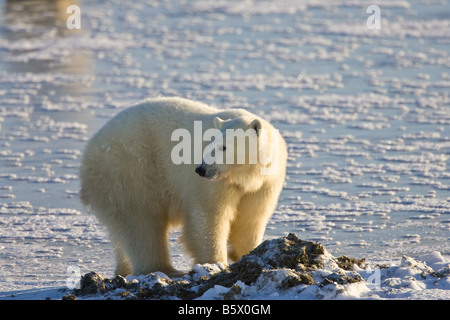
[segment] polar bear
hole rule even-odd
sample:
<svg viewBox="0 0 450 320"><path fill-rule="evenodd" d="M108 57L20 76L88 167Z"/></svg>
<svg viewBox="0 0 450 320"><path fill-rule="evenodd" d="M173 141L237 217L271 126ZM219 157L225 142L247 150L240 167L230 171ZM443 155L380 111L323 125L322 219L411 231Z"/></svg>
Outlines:
<svg viewBox="0 0 450 320"><path fill-rule="evenodd" d="M114 117L90 139L83 154L80 169L81 190L80 198L106 227L113 245L116 259L116 274L124 276L131 274L146 274L157 271L175 275L178 271L171 265L168 244L168 234L171 227L181 224L182 230L181 239L196 263L228 263L228 258L235 261L258 245L262 240L266 225L276 206L285 178L287 151L285 141L276 129L265 120L243 109L220 110L202 103L180 98L162 98L144 100L120 112ZM236 159L244 146L250 147L251 140L256 142L259 159L251 161L250 151L244 151L243 160ZM233 129L240 129L246 134L245 139L228 139L233 133Z"/></svg>

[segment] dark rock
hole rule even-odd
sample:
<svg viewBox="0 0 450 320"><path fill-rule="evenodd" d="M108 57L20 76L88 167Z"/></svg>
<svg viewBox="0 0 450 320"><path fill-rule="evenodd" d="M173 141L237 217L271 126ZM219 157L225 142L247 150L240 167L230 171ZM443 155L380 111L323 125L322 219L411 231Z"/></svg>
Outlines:
<svg viewBox="0 0 450 320"><path fill-rule="evenodd" d="M224 300L238 300L242 299L242 289L239 285L235 284L234 284L227 293L223 294Z"/></svg>
<svg viewBox="0 0 450 320"><path fill-rule="evenodd" d="M336 273L332 273L327 276L326 277L320 284L321 287L331 284L339 284L341 285L350 283L354 283L362 281L364 281L362 277L357 273L354 273L350 275Z"/></svg>
<svg viewBox="0 0 450 320"><path fill-rule="evenodd" d="M287 289L303 284L307 285L311 285L315 284L315 282L310 273L303 273L295 272L294 270L293 274L289 275L281 282L280 289L286 290Z"/></svg>
<svg viewBox="0 0 450 320"><path fill-rule="evenodd" d="M339 257L338 257L336 263L337 261L338 266L343 269L346 270L350 271L353 270L353 265L357 264L356 265L362 268L365 268L366 266L366 258L358 259L350 257L348 257L343 255Z"/></svg>
<svg viewBox="0 0 450 320"><path fill-rule="evenodd" d="M104 292L106 288L105 285L105 279L100 275L94 272L91 272L86 274L81 278L80 283L80 289L76 289L75 292L76 295L84 295L95 294Z"/></svg>
<svg viewBox="0 0 450 320"><path fill-rule="evenodd" d="M252 285L259 281L279 281L278 288L282 290L286 290L299 285L311 285L316 284L310 272L323 268L324 262L323 256L326 251L321 244L299 239L297 235L290 233L287 237L265 241L252 251L227 268L214 274L205 275L197 278L192 270L183 280L166 278L153 273L146 276L143 280L127 282L125 278L118 276L112 279L106 279L94 272L84 275L81 280L81 289L74 290L73 297L92 294L103 294L110 298L118 297L125 299L168 299L177 298L186 300L193 299L203 295L206 291L218 285L231 289L223 295L223 299L242 299L242 288L236 283L240 281L246 285ZM353 283L362 280L359 274L340 271L326 276L320 285ZM362 267L365 262L364 258L360 260L343 256L335 260L339 267L350 271L355 263ZM69 294L66 299L73 298Z"/></svg>
<svg viewBox="0 0 450 320"><path fill-rule="evenodd" d="M71 294L67 294L67 295L62 296L62 300L77 300L77 297L75 295Z"/></svg>

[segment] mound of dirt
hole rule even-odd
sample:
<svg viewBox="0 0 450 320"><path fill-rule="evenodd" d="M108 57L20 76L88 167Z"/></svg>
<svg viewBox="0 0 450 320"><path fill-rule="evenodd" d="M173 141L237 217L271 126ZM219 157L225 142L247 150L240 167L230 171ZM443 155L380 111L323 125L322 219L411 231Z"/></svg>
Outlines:
<svg viewBox="0 0 450 320"><path fill-rule="evenodd" d="M94 272L87 273L81 278L80 289L76 289L62 299L75 299L92 295L99 295L106 299L186 299L207 298L212 296L208 292L212 291L214 298L233 299L243 299L242 287L249 288L253 286L260 288L274 287L280 291L285 291L295 287L302 288L312 285L325 286L331 284L342 284L358 282L363 280L357 273L350 271L352 263L360 264L365 261L342 257L336 259L329 254L321 244L299 239L297 235L291 233L287 236L277 239L265 241L251 252L230 266L225 268L222 264L212 264L196 265L192 271L180 278L171 278L162 273L152 273L144 276L123 278L119 276L109 280ZM313 277L312 272L321 270L326 267L329 271Z"/></svg>

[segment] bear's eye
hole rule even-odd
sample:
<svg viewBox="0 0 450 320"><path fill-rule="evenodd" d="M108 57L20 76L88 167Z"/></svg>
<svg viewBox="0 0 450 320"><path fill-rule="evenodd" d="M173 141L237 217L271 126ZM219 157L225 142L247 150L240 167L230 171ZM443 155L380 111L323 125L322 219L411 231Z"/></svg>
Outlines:
<svg viewBox="0 0 450 320"><path fill-rule="evenodd" d="M222 146L221 149L223 151L227 150L226 149L226 146Z"/></svg>

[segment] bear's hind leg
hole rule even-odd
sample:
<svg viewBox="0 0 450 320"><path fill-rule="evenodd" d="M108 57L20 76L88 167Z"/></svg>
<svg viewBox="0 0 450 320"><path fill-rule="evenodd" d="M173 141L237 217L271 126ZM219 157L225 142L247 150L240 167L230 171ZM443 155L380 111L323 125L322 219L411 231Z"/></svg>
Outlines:
<svg viewBox="0 0 450 320"><path fill-rule="evenodd" d="M124 251L120 243L116 242L114 246L114 250L116 261L116 268L115 273L116 275L120 275L124 277L133 273L133 269L131 265L131 263L128 257Z"/></svg>
<svg viewBox="0 0 450 320"><path fill-rule="evenodd" d="M171 266L170 259L170 255L168 245L168 235L169 227L167 222L160 218L159 219L149 219L152 221L146 221L142 219L135 225L126 227L128 233L122 239L123 248L129 257L135 275L146 274L158 271L168 274L174 274L178 272Z"/></svg>

